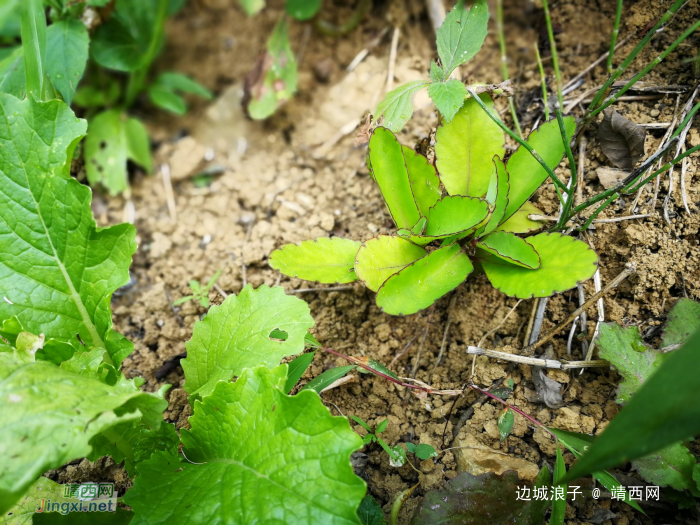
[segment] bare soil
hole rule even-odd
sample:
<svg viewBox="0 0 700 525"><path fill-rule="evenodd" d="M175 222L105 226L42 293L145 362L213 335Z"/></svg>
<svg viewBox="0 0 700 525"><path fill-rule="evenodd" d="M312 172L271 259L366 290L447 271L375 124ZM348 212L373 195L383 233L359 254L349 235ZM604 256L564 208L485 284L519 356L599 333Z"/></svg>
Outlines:
<svg viewBox="0 0 700 525"><path fill-rule="evenodd" d="M292 24L292 41L300 62L299 94L266 123L247 120L240 108L241 86L281 11L282 1L275 1L255 19L245 18L237 3L229 0L192 0L169 26L167 48L157 68L188 73L218 94L210 106L194 99L191 113L179 119L138 107L156 141L156 159L172 168L175 211L169 208L161 175L134 174L132 194L139 245L132 269L135 284L115 300L115 327L135 343L135 350L122 366L127 376L144 376L149 391L166 382L173 385L165 418L185 428L190 411L182 385L185 379L179 366L159 380L155 372L182 352L204 310L192 302L174 310L170 302L188 294L189 279L206 280L221 268L218 284L226 294L239 292L244 283L279 285L290 291L317 285L281 276L267 265L269 253L282 244L331 234L362 240L391 231L392 223L365 166L366 148L353 145L355 125L385 93L391 35L395 24L401 28L393 85L426 76L435 53L433 32L420 2L381 1L357 30L342 39L320 36L309 26ZM501 322L517 301L494 290L483 276L475 276L426 311L409 317L386 316L375 306L373 294L357 284L340 291L316 291L298 295L308 301L316 323L313 334L326 346L350 355L374 357L403 376L412 376L442 388L457 388L470 381L485 388L507 375L517 387L510 402L549 425L577 432L599 433L619 410L613 399L618 377L608 369L577 373L550 371L548 376L565 385L564 407L556 410L531 402L531 369L523 364L506 373L507 363L478 357L473 378L467 344L514 352L521 348L534 301L522 301L505 323ZM419 401L400 387L357 373L353 382L322 395L332 413L355 414L373 425L388 417L385 439L391 444L411 440L432 444L441 453L437 459L420 463L420 475L407 466L396 470L376 444L365 449L369 462L361 469L370 491L387 513L396 494L422 480L400 515L406 524L425 493L457 475L460 466L487 450L498 452L502 469L515 468L526 478L545 462L554 464L554 443L517 414L513 434L501 443L496 423L500 408L490 403L479 405L453 441L452 428L477 397L473 392L459 398L430 398ZM661 205L668 191L668 178L662 176L656 208L651 210L646 193L636 213L653 215L649 218L598 225L585 236L599 254L603 286L634 260L639 270L605 298L606 321L635 326L653 342L669 310L680 296L700 299L698 228L699 177L696 157L690 162L685 181L691 214L684 212L677 178L670 201L671 225L664 222ZM563 0L552 4L565 83L608 49L615 1ZM523 122L533 125L540 81L532 46L542 37L543 17L539 2L508 1L505 18L510 70L516 84ZM646 518L622 503L588 499L567 506L567 524L687 523L694 519L690 511L677 512L674 503L648 509ZM669 56L645 81L649 85L698 84L686 59L695 55L697 35ZM616 110L636 123L671 122L677 95L658 98L617 103ZM460 71L469 82L501 82L498 45L493 22L483 51ZM626 1L620 39L642 30L670 5L669 1ZM631 67L636 72L700 15L699 1L692 0ZM437 115L425 96L416 97L418 109L400 137L405 144L414 145L433 131ZM545 335L579 306L575 290L549 299L542 329ZM610 165L589 133L584 196L602 191L595 168ZM104 225L122 221L126 201L95 196L97 220ZM349 16L353 2L325 2L323 16L340 22ZM345 362L331 355L319 353L302 380ZM606 79L603 63L586 75L584 85L566 96L568 101ZM558 213L555 192L547 187L533 201L547 214ZM599 218L628 216L631 198L613 203ZM354 57L385 31L378 44L353 72L344 70ZM207 168L217 172L210 185L198 188L193 177ZM565 356L567 330L551 342L553 356ZM649 130L645 151L653 153L665 129ZM634 37L615 54L617 64L640 38ZM448 317L451 321L441 362L437 361ZM593 333L597 310L588 310L588 336ZM496 101L505 121L510 122L505 99ZM700 142L697 127L688 136L692 146ZM98 469L86 461L72 469ZM583 286L588 297L594 292L592 281ZM222 294L211 292L212 303L222 302ZM580 347L574 343L574 357L582 359ZM566 176L566 160L557 173Z"/></svg>

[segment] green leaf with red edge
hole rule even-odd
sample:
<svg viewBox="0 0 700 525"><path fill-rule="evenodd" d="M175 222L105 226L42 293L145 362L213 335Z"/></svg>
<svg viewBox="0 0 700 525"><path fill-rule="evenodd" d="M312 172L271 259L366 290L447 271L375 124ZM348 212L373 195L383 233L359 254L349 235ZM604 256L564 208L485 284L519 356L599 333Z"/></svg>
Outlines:
<svg viewBox="0 0 700 525"><path fill-rule="evenodd" d="M542 233L528 238L527 241L540 256L541 264L540 269L532 270L506 262L489 254L481 260L481 264L492 285L507 295L523 299L533 297L547 297L574 287L579 283L592 277L597 268L598 256L585 242L557 233Z"/></svg>
<svg viewBox="0 0 700 525"><path fill-rule="evenodd" d="M378 127L373 132L369 142L369 162L373 176L379 187L391 215L398 228L412 228L420 218L420 214L414 198L402 147L394 135L388 128Z"/></svg>
<svg viewBox="0 0 700 525"><path fill-rule="evenodd" d="M426 217L430 208L441 198L440 185L440 181L433 165L423 156L406 146L402 146L403 153L414 199L421 216Z"/></svg>
<svg viewBox="0 0 700 525"><path fill-rule="evenodd" d="M496 168L492 176L492 180L487 193L486 199L493 208L493 211L486 225L476 231L475 236L481 237L490 233L496 229L502 221L508 202L508 197L510 185L509 180L509 175L506 169L505 164L498 156L493 156L493 162Z"/></svg>
<svg viewBox="0 0 700 525"><path fill-rule="evenodd" d="M299 244L287 244L272 252L269 261L270 266L287 276L324 283L346 283L358 280L354 270L356 254L361 246L360 242L338 237L329 238L322 237L315 240L307 240Z"/></svg>
<svg viewBox="0 0 700 525"><path fill-rule="evenodd" d="M505 138L502 130L479 106L472 98L466 100L451 122L443 124L437 128L435 149L436 165L441 180L449 194L476 197L482 197L486 194L494 167L492 160L495 155L503 158L505 151ZM493 102L487 93L479 95L488 108L493 108Z"/></svg>
<svg viewBox="0 0 700 525"><path fill-rule="evenodd" d="M365 242L357 252L355 267L355 272L359 279L363 281L369 289L376 292L387 279L415 261L425 256L427 252L422 248L400 237L381 235Z"/></svg>
<svg viewBox="0 0 700 525"><path fill-rule="evenodd" d="M509 202L503 219L510 218L534 193L548 177L547 172L537 160L521 145L508 160L506 166L510 176L510 185ZM529 135L527 142L540 156L549 167L553 170L558 166L565 154L564 145L557 119L553 119L543 123ZM564 125L569 139L574 135L576 124L574 117L564 117Z"/></svg>
<svg viewBox="0 0 700 525"><path fill-rule="evenodd" d="M425 236L447 236L455 234L465 234L478 228L489 215L489 207L487 201L471 197L460 196L446 196L435 204L429 211L427 224L425 230Z"/></svg>
<svg viewBox="0 0 700 525"><path fill-rule="evenodd" d="M430 306L438 299L461 284L473 270L472 264L468 257L456 243L436 250L416 261L388 279L377 292L377 304L384 312L394 315L407 315L415 313Z"/></svg>
<svg viewBox="0 0 700 525"><path fill-rule="evenodd" d="M477 242L476 246L481 249L503 260L521 267L533 270L540 268L541 264L540 257L531 244L525 240L511 233L503 232L495 232L483 237Z"/></svg>

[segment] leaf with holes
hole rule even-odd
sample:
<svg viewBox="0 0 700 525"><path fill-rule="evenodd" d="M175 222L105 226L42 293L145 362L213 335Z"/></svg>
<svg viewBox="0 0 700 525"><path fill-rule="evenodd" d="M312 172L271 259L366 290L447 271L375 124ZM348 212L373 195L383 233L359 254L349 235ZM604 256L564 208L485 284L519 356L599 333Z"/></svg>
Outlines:
<svg viewBox="0 0 700 525"><path fill-rule="evenodd" d="M366 241L357 253L355 271L359 279L363 281L369 289L376 292L387 279L415 261L426 255L426 250L400 237L381 235L376 238Z"/></svg>
<svg viewBox="0 0 700 525"><path fill-rule="evenodd" d="M421 217L413 195L411 184L402 147L392 132L388 128L378 127L373 132L369 142L369 163L373 176L381 191L390 213L398 228L412 228Z"/></svg>
<svg viewBox="0 0 700 525"><path fill-rule="evenodd" d="M436 166L439 172L441 180L449 194L476 197L483 197L487 192L492 174L496 171L492 159L496 155L503 159L505 152L505 141L503 131L478 105L474 100L469 98L451 121L438 127L435 148ZM487 93L479 96L491 110L495 105Z"/></svg>
<svg viewBox="0 0 700 525"><path fill-rule="evenodd" d="M91 193L89 189L67 174L75 146L85 132L85 122L76 118L67 105L59 101L42 103L27 99L20 101L8 94L0 94L0 110L3 116L0 132L3 154L0 159L0 234L4 246L0 253L0 289L6 300L0 300L0 321L16 317L26 331L81 349L86 346L105 348L116 367L132 350L134 345L112 329L110 302L112 292L129 281L128 268L136 248L134 226L123 224L98 230L90 208Z"/></svg>
<svg viewBox="0 0 700 525"><path fill-rule="evenodd" d="M509 159L506 166L510 176L510 187L509 200L504 219L510 218L534 193L548 177L547 172L537 160L521 145ZM540 156L552 170L558 166L565 154L564 145L558 123L555 118L542 124L528 136L527 142ZM574 117L564 117L564 125L568 138L572 137L576 128Z"/></svg>
<svg viewBox="0 0 700 525"><path fill-rule="evenodd" d="M445 82L434 82L429 85L428 90L430 96L437 108L443 116L446 122L450 122L462 106L468 93L464 84L456 78Z"/></svg>
<svg viewBox="0 0 700 525"><path fill-rule="evenodd" d="M402 146L403 153L407 171L413 195L415 202L422 217L426 217L429 209L441 198L440 181L434 167L425 156L419 154L407 146Z"/></svg>
<svg viewBox="0 0 700 525"><path fill-rule="evenodd" d="M456 243L436 250L416 261L388 279L377 292L377 304L384 312L394 315L407 315L412 314L431 305L438 299L461 284L472 271L473 267L468 257Z"/></svg>
<svg viewBox="0 0 700 525"><path fill-rule="evenodd" d="M248 284L238 295L229 295L221 305L212 307L205 319L195 324L192 338L186 345L188 356L180 362L186 378L184 388L190 395L197 394L205 396L211 393L219 381L231 381L232 376L240 376L244 369L261 364L271 367L277 366L283 357L303 352L305 335L314 322L307 304L300 299L285 294L284 289L278 287L272 288L265 285L255 290ZM272 340L269 335L276 329L281 330L288 334L284 341Z"/></svg>
<svg viewBox="0 0 700 525"><path fill-rule="evenodd" d="M125 191L129 186L127 167L127 160L132 160L148 171L151 169L150 147L147 132L144 127L137 119L129 117L115 108L99 114L90 121L87 137L85 143L85 157L87 178L91 185L101 184L108 189L111 195L116 195Z"/></svg>
<svg viewBox="0 0 700 525"><path fill-rule="evenodd" d="M587 244L572 237L556 233L541 233L526 240L540 256L541 265L539 269L533 270L512 264L493 256L488 257L481 260L482 267L493 286L509 296L518 298L545 297L570 289L593 276L597 268L598 256Z"/></svg>
<svg viewBox="0 0 700 525"><path fill-rule="evenodd" d="M413 97L415 93L431 84L427 81L421 80L417 80L405 84L389 92L381 102L377 106L374 117L375 121L383 116L384 120L383 124L390 130L394 132L400 131L413 114Z"/></svg>
<svg viewBox="0 0 700 525"><path fill-rule="evenodd" d="M140 466L133 487L125 496L125 502L133 508L135 515L132 525L146 525L169 522L210 523L220 522L241 523L322 523L332 525L358 523L357 509L366 491L366 484L353 473L349 459L352 452L362 447L362 439L351 430L346 417L332 417L315 392L304 391L292 397L282 393L287 375L286 364L272 370L262 367L245 370L235 383L218 383L212 394L195 403L190 430L180 431L184 455L159 452Z"/></svg>
<svg viewBox="0 0 700 525"><path fill-rule="evenodd" d="M456 234L465 234L479 227L489 214L489 207L487 201L471 197L455 196L447 196L436 203L429 211L428 220L425 231L425 236L444 236Z"/></svg>
<svg viewBox="0 0 700 525"><path fill-rule="evenodd" d="M158 408L161 412L168 405L160 396L140 391L134 382L120 375L112 386L87 374L77 374L65 368L44 361L16 362L10 353L0 353L0 419L4 423L0 431L0 453L5 458L0 466L0 515L4 514L39 476L48 469L57 468L69 461L87 456L91 452L90 439L120 423L139 420L144 410L153 416L148 421L154 425L159 425Z"/></svg>
<svg viewBox="0 0 700 525"><path fill-rule="evenodd" d="M503 232L495 232L479 240L475 246L480 249L493 255L500 259L519 266L529 269L538 269L541 265L540 257L531 244L525 240L511 233Z"/></svg>
<svg viewBox="0 0 700 525"><path fill-rule="evenodd" d="M446 80L454 69L472 59L481 48L486 37L489 14L486 0L476 0L468 10L460 5L447 14L443 23L437 32L437 47L442 66L444 76L442 80Z"/></svg>
<svg viewBox="0 0 700 525"><path fill-rule="evenodd" d="M356 255L361 245L359 242L337 237L329 238L322 237L315 240L306 240L299 245L293 244L288 244L273 252L270 257L269 264L273 268L288 276L325 283L347 283L357 280L354 268Z"/></svg>

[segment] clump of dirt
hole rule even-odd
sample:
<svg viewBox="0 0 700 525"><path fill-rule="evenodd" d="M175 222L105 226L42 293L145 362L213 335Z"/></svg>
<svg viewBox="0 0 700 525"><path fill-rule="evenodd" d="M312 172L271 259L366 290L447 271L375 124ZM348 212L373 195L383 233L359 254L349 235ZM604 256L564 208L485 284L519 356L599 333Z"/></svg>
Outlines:
<svg viewBox="0 0 700 525"><path fill-rule="evenodd" d="M392 231L392 224L379 194L365 167L365 148L353 145L354 129L385 93L391 31L385 31L396 10L381 3L355 32L341 39L320 36L299 23L292 26L292 41L300 44L300 94L267 122L248 122L240 109L241 86L280 13L280 5L270 6L253 21L245 18L236 4L221 0L192 1L168 28L169 43L159 67L189 73L220 96L209 108L197 101L188 116L175 120L162 114L146 115L151 133L160 144L156 160L172 165L174 197L171 201L161 175L135 178L132 192L139 246L132 269L135 284L115 301L115 327L134 342L135 350L122 366L127 376L144 376L146 389L155 391L164 381L173 385L165 418L184 428L191 413L178 365L163 377L155 376L162 365L183 355L194 325L206 311L193 301L174 309L172 301L188 294L189 279L206 280L221 269L217 290L209 294L213 304L223 301L223 294L238 293L244 284L284 286L289 292L314 285L281 276L266 264L271 251L282 244L331 234L361 240ZM390 317L376 307L373 294L357 283L341 291L304 292L316 322L313 334L327 346L353 356L371 356L404 376L413 376L440 388L459 388L471 381L486 388L498 379L512 378L515 388L509 402L547 425L578 432L599 433L619 410L613 399L618 377L608 369L579 372L547 371L547 376L563 385L564 407L555 410L532 401L532 368L478 357L474 377L466 347L471 344L516 353L523 345L533 301L519 303L493 289L484 276L471 276L466 283L427 310L410 317ZM367 446L368 463L361 469L372 495L388 510L397 494L421 480L421 485L402 510L401 521L406 524L424 493L465 470L516 468L523 479L530 479L543 462L554 463L555 445L547 434L516 414L513 434L501 442L496 423L500 407L478 402L453 441L453 429L478 396L470 390L457 399L436 397L418 400L400 387L368 374L357 374L355 381L322 395L331 412L359 416L371 425L390 420L383 438L390 444L406 441L429 443L441 452L439 458L419 463L420 474L407 466L395 470L379 446ZM691 215L683 211L679 184L675 184L670 198L671 225L651 205L653 186L645 190L637 209L627 211L633 197L621 198L599 216L602 220L632 213L652 216L631 221L598 224L583 236L598 251L604 285L633 260L639 270L605 298L606 320L636 326L651 339L678 296L700 297L697 205L700 181L692 161L685 179ZM576 75L607 50L614 11L613 3L565 0L553 7L564 80ZM522 1L507 4L505 16L511 74L521 94L517 99L524 114L540 88L532 44L541 39L543 20L540 4ZM425 76L435 55L432 30L417 2L403 21L393 85ZM566 507L569 523L653 523L622 503L589 500ZM675 106L675 94L617 104L615 109L635 123L670 122ZM480 55L460 71L469 82L500 82L497 37L492 30ZM697 3L690 3L630 67L635 72L672 41L700 12ZM681 48L646 78L647 84L695 84L690 66L681 61L690 51ZM404 144L414 145L433 131L437 115L427 99L416 97L417 110L400 137ZM641 30L663 13L662 3L642 1L625 7L621 38ZM578 294L574 290L549 299L541 333L547 333L578 307ZM584 198L602 190L594 169L608 163L591 134L586 155ZM119 199L95 199L95 210L100 224L120 223L125 203ZM68 478L114 476L114 466L105 460L59 474ZM546 215L556 215L559 203L551 186L540 191L533 199ZM333 356L318 354L302 380L345 362ZM566 96L571 100L606 78L603 65L590 70L581 87ZM351 72L344 71L353 58L379 36L379 45ZM566 333L551 341L553 357L566 357ZM646 154L655 150L665 130L649 130ZM638 42L634 36L615 54L615 64ZM348 6L330 5L328 17L347 16ZM593 335L597 310L589 309L587 336ZM662 201L669 189L667 177L661 179L658 199ZM506 100L497 99L497 109L509 121ZM593 282L583 284L586 297L594 294ZM689 141L700 142L700 135L693 129ZM583 358L580 347L574 344L574 358ZM567 175L566 160L556 174Z"/></svg>

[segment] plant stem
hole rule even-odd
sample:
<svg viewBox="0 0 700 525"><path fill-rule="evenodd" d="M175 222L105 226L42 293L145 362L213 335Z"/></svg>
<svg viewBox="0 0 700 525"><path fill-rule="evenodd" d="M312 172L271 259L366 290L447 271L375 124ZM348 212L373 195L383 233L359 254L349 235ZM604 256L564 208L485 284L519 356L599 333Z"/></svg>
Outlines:
<svg viewBox="0 0 700 525"><path fill-rule="evenodd" d="M651 30L649 30L643 38L632 51L611 75L595 96L591 102L588 109L590 111L596 108L599 104L602 98L608 93L611 86L626 70L642 50L643 50L659 28L667 22L680 8L684 4L686 0L676 0L672 6L664 13Z"/></svg>
<svg viewBox="0 0 700 525"><path fill-rule="evenodd" d="M546 79L538 45L536 42L534 46L536 56L539 70L541 78L543 99L545 115L545 120L549 121L549 110Z"/></svg>
<svg viewBox="0 0 700 525"><path fill-rule="evenodd" d="M613 56L617 40L619 33L619 29L621 18L623 4L623 0L618 0L615 20L611 38L610 50L607 59L607 70L608 74L611 74L613 70L612 65Z"/></svg>
<svg viewBox="0 0 700 525"><path fill-rule="evenodd" d="M503 0L497 0L496 13L496 21L501 57L501 62L502 76L504 81L509 80L509 74L507 60L506 45L504 33L503 18ZM508 103L509 107L516 131L521 138L524 136L518 119L513 97L508 97Z"/></svg>
<svg viewBox="0 0 700 525"><path fill-rule="evenodd" d="M566 185L555 175L553 171L533 148L524 140L506 126L498 117L499 116L493 114L471 87L467 86L467 90L474 100L499 127L530 153L545 170L555 185L559 190L567 191Z"/></svg>
<svg viewBox="0 0 700 525"><path fill-rule="evenodd" d="M565 126L561 110L561 108L557 108L555 111L556 116L562 137L564 147L569 163L571 173L571 177L567 194L567 198L563 205L562 213L560 215L560 220L556 227L563 227L566 223L562 222L569 214L574 202L574 197L576 190L578 177L577 176L577 168L573 154L570 145L570 141L567 135Z"/></svg>
<svg viewBox="0 0 700 525"><path fill-rule="evenodd" d="M130 73L125 98L124 107L127 108L131 106L142 89L147 74L151 64L156 57L160 49L163 37L166 18L169 5L169 0L158 0L157 10L156 15L153 34L144 58L143 65L138 69Z"/></svg>
<svg viewBox="0 0 700 525"><path fill-rule="evenodd" d="M588 114L587 120L589 120L618 100L624 93L634 86L638 80L644 76L660 63L697 29L700 27L700 20L697 20L694 24L689 27L684 33L641 71L636 75L611 97L609 98Z"/></svg>
<svg viewBox="0 0 700 525"><path fill-rule="evenodd" d="M550 46L550 48L557 86L557 91L558 107L562 110L563 104L562 83L555 40L554 37L550 13L548 4L548 0L542 0Z"/></svg>

